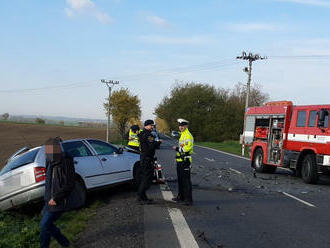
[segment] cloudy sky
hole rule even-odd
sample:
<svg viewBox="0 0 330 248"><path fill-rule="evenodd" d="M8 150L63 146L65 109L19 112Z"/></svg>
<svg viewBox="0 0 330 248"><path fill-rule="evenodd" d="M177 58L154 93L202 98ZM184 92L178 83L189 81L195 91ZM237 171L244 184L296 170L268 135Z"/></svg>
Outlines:
<svg viewBox="0 0 330 248"><path fill-rule="evenodd" d="M254 62L252 82L260 84L273 100L292 100L296 104L330 104L329 94L330 90L330 0L237 0L169 1L97 0L61 0L53 1L31 0L0 1L0 114L7 112L11 114L28 114L98 118L106 118L102 105L108 93L107 88L101 84L100 79L119 80L120 84L114 88L124 87L140 97L143 114L142 119L151 118L156 105L168 94L175 83L192 81L205 83L224 88L231 88L238 82L246 83L247 74L242 71L247 62L234 59L244 51L257 53L269 59Z"/></svg>

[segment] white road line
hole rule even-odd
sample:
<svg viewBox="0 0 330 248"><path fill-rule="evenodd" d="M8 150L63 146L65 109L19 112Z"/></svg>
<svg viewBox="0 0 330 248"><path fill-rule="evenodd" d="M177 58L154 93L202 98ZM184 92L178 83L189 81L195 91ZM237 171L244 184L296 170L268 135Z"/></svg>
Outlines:
<svg viewBox="0 0 330 248"><path fill-rule="evenodd" d="M186 248L197 248L199 247L187 223L180 209L174 208L168 208L168 211L173 224L174 229L177 235L177 237L181 247ZM161 188L161 192L164 199L164 200L168 201L172 201L173 195L171 191L167 190L168 191L162 190L162 186Z"/></svg>
<svg viewBox="0 0 330 248"><path fill-rule="evenodd" d="M310 207L316 207L316 206L310 203L300 199L288 193L284 192L282 192L283 194L300 202Z"/></svg>
<svg viewBox="0 0 330 248"><path fill-rule="evenodd" d="M194 146L199 147L207 149L221 153L231 156L238 158L243 159L250 161L250 158L248 158L237 155L225 152L211 148L203 146L196 145ZM284 170L292 172L291 171L291 170L287 168L279 167L276 168Z"/></svg>
<svg viewBox="0 0 330 248"><path fill-rule="evenodd" d="M241 174L243 173L239 171L232 168L230 168L228 169L236 173Z"/></svg>
<svg viewBox="0 0 330 248"><path fill-rule="evenodd" d="M207 161L213 162L216 160L208 158L205 157L204 159L209 160Z"/></svg>
<svg viewBox="0 0 330 248"><path fill-rule="evenodd" d="M207 149L221 153L235 157L247 160L251 160L248 158L247 158L237 155L221 151L211 148L203 146L195 145L194 146L203 148Z"/></svg>
<svg viewBox="0 0 330 248"><path fill-rule="evenodd" d="M279 167L277 167L277 169L280 169L291 172L293 171L287 168Z"/></svg>

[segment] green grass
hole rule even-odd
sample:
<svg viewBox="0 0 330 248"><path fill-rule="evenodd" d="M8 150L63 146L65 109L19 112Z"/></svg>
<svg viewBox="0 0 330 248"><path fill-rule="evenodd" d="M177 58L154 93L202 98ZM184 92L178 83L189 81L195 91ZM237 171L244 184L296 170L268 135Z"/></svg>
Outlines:
<svg viewBox="0 0 330 248"><path fill-rule="evenodd" d="M225 141L223 142L196 142L197 145L203 146L226 152L238 155L241 155L241 146L238 141Z"/></svg>
<svg viewBox="0 0 330 248"><path fill-rule="evenodd" d="M25 214L9 211L4 212L0 212L0 248L35 248L39 247L40 221L42 216L38 213L32 214ZM94 203L81 209L64 213L56 223L56 224L61 230L64 235L73 243L76 239L78 234L84 230L87 225L87 221L93 216L101 203L100 201L95 201ZM50 247L54 248L61 247L53 239Z"/></svg>

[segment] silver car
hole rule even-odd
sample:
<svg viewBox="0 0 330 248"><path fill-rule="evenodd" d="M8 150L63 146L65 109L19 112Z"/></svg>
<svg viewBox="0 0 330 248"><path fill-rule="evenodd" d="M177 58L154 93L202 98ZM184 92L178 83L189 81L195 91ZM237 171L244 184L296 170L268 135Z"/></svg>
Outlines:
<svg viewBox="0 0 330 248"><path fill-rule="evenodd" d="M139 164L139 155L128 151L97 139L77 139L62 141L62 148L66 153L74 158L76 174L76 188L83 199L85 200L87 191L101 187L125 182L134 181L136 177L136 168ZM31 149L25 148L18 151L9 158L6 165L0 172L0 210L5 210L20 206L30 202L36 202L43 199L46 174L45 161L45 148L42 146Z"/></svg>

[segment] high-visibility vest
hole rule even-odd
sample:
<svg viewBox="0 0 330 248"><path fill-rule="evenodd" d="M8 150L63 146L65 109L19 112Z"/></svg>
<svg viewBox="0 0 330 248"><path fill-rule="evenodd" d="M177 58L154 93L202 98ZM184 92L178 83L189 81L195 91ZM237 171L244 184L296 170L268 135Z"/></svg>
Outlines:
<svg viewBox="0 0 330 248"><path fill-rule="evenodd" d="M129 140L128 145L131 146L139 147L139 143L138 134L134 133L130 128L129 133Z"/></svg>
<svg viewBox="0 0 330 248"><path fill-rule="evenodd" d="M194 153L193 152L194 139L192 135L189 131L187 127L181 134L179 141L179 152L177 152L176 157L176 161L179 162L185 161L183 160L185 159L189 159L191 163L192 161L192 157L190 156Z"/></svg>

